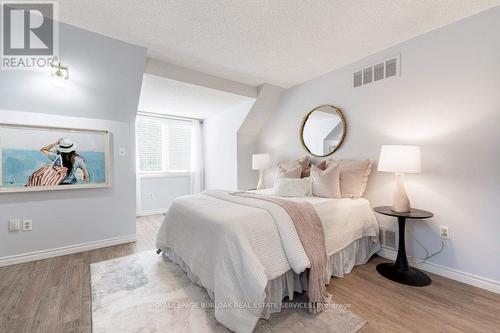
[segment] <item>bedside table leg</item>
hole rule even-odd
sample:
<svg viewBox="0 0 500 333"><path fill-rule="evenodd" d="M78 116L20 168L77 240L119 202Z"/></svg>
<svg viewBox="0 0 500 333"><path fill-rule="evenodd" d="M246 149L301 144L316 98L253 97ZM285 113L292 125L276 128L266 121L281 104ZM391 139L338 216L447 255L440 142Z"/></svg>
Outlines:
<svg viewBox="0 0 500 333"><path fill-rule="evenodd" d="M432 213L422 210L414 209L407 213L399 213L394 211L388 206L374 207L375 211L381 214L398 218L399 241L399 245L396 260L395 262L386 262L378 264L376 267L377 272L384 277L392 281L406 285L418 287L422 287L430 285L432 282L431 278L423 272L415 268L409 266L406 253L405 240L405 225L407 219L421 219L433 217Z"/></svg>
<svg viewBox="0 0 500 333"><path fill-rule="evenodd" d="M399 240L399 244L397 256L395 264L395 268L401 271L408 271L409 267L406 254L405 241L405 226L406 218L404 217L398 217Z"/></svg>
<svg viewBox="0 0 500 333"><path fill-rule="evenodd" d="M383 276L393 281L403 284L413 286L421 287L430 285L432 281L426 274L419 270L414 268L410 268L407 260L405 244L405 227L406 217L398 217L399 237L399 246L397 256L395 263L381 263L376 266L376 270Z"/></svg>

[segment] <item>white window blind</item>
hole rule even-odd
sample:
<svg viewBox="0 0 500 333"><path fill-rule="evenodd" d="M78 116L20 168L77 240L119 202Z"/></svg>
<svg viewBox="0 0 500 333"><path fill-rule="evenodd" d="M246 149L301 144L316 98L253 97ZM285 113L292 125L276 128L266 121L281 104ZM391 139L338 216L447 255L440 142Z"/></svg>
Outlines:
<svg viewBox="0 0 500 333"><path fill-rule="evenodd" d="M169 171L173 172L186 171L190 170L192 130L192 127L190 123L183 121L168 121L167 130L167 150L168 154L167 158Z"/></svg>
<svg viewBox="0 0 500 333"><path fill-rule="evenodd" d="M191 168L191 153L193 126L191 122L182 120L158 118L142 116L138 116L136 123L137 151L137 159L138 171L144 173L168 173L189 172Z"/></svg>
<svg viewBox="0 0 500 333"><path fill-rule="evenodd" d="M136 123L136 133L138 168L139 172L161 172L163 167L162 162L163 158L162 143L162 127L160 122L156 120L144 117L138 117Z"/></svg>

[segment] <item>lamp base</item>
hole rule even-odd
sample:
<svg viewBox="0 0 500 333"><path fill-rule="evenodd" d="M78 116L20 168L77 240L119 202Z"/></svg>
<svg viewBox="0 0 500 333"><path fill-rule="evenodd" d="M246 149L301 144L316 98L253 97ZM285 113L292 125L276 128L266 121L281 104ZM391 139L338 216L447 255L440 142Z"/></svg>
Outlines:
<svg viewBox="0 0 500 333"><path fill-rule="evenodd" d="M263 180L263 170L259 170L259 181L257 186L257 190L260 190L265 188Z"/></svg>
<svg viewBox="0 0 500 333"><path fill-rule="evenodd" d="M411 210L410 202L406 193L403 180L404 174L396 173L396 190L394 194L393 206L391 210L395 212L403 213L410 212Z"/></svg>

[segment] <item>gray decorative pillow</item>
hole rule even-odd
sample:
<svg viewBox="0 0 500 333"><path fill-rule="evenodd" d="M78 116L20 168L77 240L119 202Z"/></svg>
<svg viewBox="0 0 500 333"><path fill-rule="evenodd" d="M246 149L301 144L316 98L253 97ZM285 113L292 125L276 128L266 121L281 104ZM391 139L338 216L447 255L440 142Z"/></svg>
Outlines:
<svg viewBox="0 0 500 333"><path fill-rule="evenodd" d="M308 197L312 195L312 186L311 179L307 178L277 178L274 189L274 195L278 196L287 197Z"/></svg>
<svg viewBox="0 0 500 333"><path fill-rule="evenodd" d="M369 175L371 171L372 162L369 158L365 160L329 160L327 164L327 168L337 164L340 168L340 181L341 197L358 198L362 196L365 190Z"/></svg>
<svg viewBox="0 0 500 333"><path fill-rule="evenodd" d="M312 194L317 197L336 198L341 198L340 177L340 169L338 165L332 165L324 171L315 166L311 166L311 173L310 177L312 180Z"/></svg>

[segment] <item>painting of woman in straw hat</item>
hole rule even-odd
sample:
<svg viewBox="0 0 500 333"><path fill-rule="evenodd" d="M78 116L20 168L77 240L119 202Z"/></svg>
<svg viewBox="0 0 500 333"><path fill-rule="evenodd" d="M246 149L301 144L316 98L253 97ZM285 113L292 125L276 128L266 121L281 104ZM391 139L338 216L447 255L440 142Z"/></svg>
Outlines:
<svg viewBox="0 0 500 333"><path fill-rule="evenodd" d="M89 174L83 158L76 153L77 143L67 138L62 138L57 141L42 148L40 151L50 159L50 160L55 162L54 165L67 168L67 175L60 183L60 185L76 184L79 181L89 181Z"/></svg>
<svg viewBox="0 0 500 333"><path fill-rule="evenodd" d="M110 133L105 130L96 130L9 124L0 124L0 193L5 192L43 191L105 187L110 187Z"/></svg>

